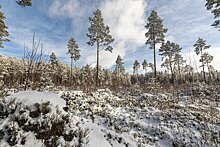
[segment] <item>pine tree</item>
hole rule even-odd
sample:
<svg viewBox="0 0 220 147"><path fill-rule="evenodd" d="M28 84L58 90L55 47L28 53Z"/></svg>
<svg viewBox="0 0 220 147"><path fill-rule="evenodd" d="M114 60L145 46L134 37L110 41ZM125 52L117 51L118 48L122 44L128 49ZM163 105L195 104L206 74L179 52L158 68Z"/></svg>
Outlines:
<svg viewBox="0 0 220 147"><path fill-rule="evenodd" d="M186 74L185 79L187 77L186 81L188 79L190 82L192 78L192 75L194 71L193 67L189 65L186 65L184 68L183 72Z"/></svg>
<svg viewBox="0 0 220 147"><path fill-rule="evenodd" d="M0 7L0 48L1 48L5 47L3 46L3 42L6 42L10 40L4 37L10 36L9 35L9 34L7 30L8 27L6 26L5 22L5 18L4 14L1 10L1 4Z"/></svg>
<svg viewBox="0 0 220 147"><path fill-rule="evenodd" d="M67 45L68 49L68 53L66 54L70 54L71 62L71 73L70 74L71 78L70 79L72 84L73 73L72 75L72 72L73 60L76 62L81 57L80 52L79 46L78 45L74 39L75 38L71 37Z"/></svg>
<svg viewBox="0 0 220 147"><path fill-rule="evenodd" d="M140 63L136 60L135 60L133 68L134 71L133 72L134 74L138 74L138 70L140 67Z"/></svg>
<svg viewBox="0 0 220 147"><path fill-rule="evenodd" d="M148 18L148 22L146 26L144 27L147 29L147 33L145 35L147 39L146 44L148 44L150 45L150 49L153 49L154 51L154 78L156 78L156 44L161 43L165 42L164 41L164 37L165 39L164 33L168 32L167 31L167 29L164 29L162 22L162 19L158 16L157 12L153 10Z"/></svg>
<svg viewBox="0 0 220 147"><path fill-rule="evenodd" d="M123 60L119 54L116 61L116 65L115 70L117 73L122 73L122 75L125 71L125 69L123 65L124 64Z"/></svg>
<svg viewBox="0 0 220 147"><path fill-rule="evenodd" d="M52 52L50 56L50 61L52 65L57 65L58 63L57 57L56 56L54 52Z"/></svg>
<svg viewBox="0 0 220 147"><path fill-rule="evenodd" d="M216 19L212 25L213 26L217 28L220 28L220 18L219 20L220 16L220 0L206 0L206 5L205 5L207 8L207 10L211 10L211 13L215 14L214 15L214 19ZM220 32L220 29L219 30Z"/></svg>
<svg viewBox="0 0 220 147"><path fill-rule="evenodd" d="M1 98L4 86L5 86L5 84L4 80L6 76L8 73L8 67L9 67L7 62L7 58L1 55L0 56L0 98Z"/></svg>
<svg viewBox="0 0 220 147"><path fill-rule="evenodd" d="M167 43L162 43L162 45L160 49L159 50L161 57L162 55L162 61L164 58L168 59L169 64L169 68L171 72L172 80L172 84L174 84L174 68L175 58L176 54L179 54L180 53L182 48L181 49L179 45L169 41L165 42Z"/></svg>
<svg viewBox="0 0 220 147"><path fill-rule="evenodd" d="M32 4L32 0L17 0L16 2L23 7L27 6L31 6Z"/></svg>
<svg viewBox="0 0 220 147"><path fill-rule="evenodd" d="M110 34L109 26L105 26L103 18L100 10L98 8L94 13L93 11L94 16L89 18L90 23L90 27L88 29L89 33L86 35L88 36L90 40L89 39L88 45L93 46L96 44L97 50L97 59L96 76L96 86L98 86L99 82L99 52L102 50L108 51L112 52L113 48L108 44L111 44L114 40Z"/></svg>
<svg viewBox="0 0 220 147"><path fill-rule="evenodd" d="M58 70L59 66L58 65L58 60L54 52L52 52L50 56L50 62L52 66L51 69L52 67L52 74L53 72L52 79L54 82L54 83L58 83L59 79L58 81L59 78L58 77L59 73L58 75L59 68Z"/></svg>
<svg viewBox="0 0 220 147"><path fill-rule="evenodd" d="M208 53L206 51L203 55L204 66L205 65L206 65L209 73L210 81L211 79L210 70L210 66L209 65L212 61L214 57Z"/></svg>
<svg viewBox="0 0 220 147"><path fill-rule="evenodd" d="M5 18L3 11L2 13L1 9L2 8L0 4L0 48L1 48L5 47L3 46L3 42L6 42L11 41L9 39L5 38L5 37L9 36L9 32L7 31L8 27L6 26L5 22L6 16ZM16 2L20 5L24 7L27 6L31 6L32 4L32 0L17 0Z"/></svg>
<svg viewBox="0 0 220 147"><path fill-rule="evenodd" d="M169 73L170 67L170 63L168 62L170 62L168 58L165 58L165 60L161 65L162 69L164 66L168 71L168 75Z"/></svg>
<svg viewBox="0 0 220 147"><path fill-rule="evenodd" d="M146 60L144 59L143 63L142 64L143 68L145 72L146 75L147 72L146 71L148 64Z"/></svg>
<svg viewBox="0 0 220 147"><path fill-rule="evenodd" d="M186 61L187 60L183 60L185 59L179 54L176 54L174 58L175 62L175 66L177 66L178 73L180 81L182 81L181 70L181 69Z"/></svg>
<svg viewBox="0 0 220 147"><path fill-rule="evenodd" d="M202 64L201 67L202 65L203 73L203 79L205 83L206 81L205 73L204 66L205 66L204 63L203 55L203 51L211 47L209 46L211 45L206 45L206 40L204 40L200 38L199 38L195 44L194 45L196 54L199 55L200 55L201 59L199 60Z"/></svg>

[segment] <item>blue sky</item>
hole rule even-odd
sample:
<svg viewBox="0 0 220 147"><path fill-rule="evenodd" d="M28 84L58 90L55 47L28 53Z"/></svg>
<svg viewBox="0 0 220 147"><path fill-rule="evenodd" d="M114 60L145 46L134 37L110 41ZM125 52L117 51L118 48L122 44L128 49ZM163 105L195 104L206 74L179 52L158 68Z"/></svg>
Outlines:
<svg viewBox="0 0 220 147"><path fill-rule="evenodd" d="M51 52L55 52L59 59L65 63L69 64L70 60L67 54L67 43L70 37L73 36L81 49L82 56L78 62L76 62L76 66L82 66L86 64L95 65L96 53L95 47L91 47L86 44L88 40L86 34L88 31L89 23L88 19L97 8L101 9L105 23L110 26L110 31L115 40L113 44L113 53L103 52L101 54L101 65L106 68L113 68L118 54L119 54L123 57L127 71L131 72L134 61L136 58L141 63L145 58L149 62L153 62L153 51L148 48L145 44L146 39L144 35L146 31L144 27L147 22L147 18L151 10L155 9L163 20L164 26L169 30L166 34L166 40L169 40L179 44L183 49L182 54L186 59L191 58L192 62L199 66L198 58L193 51L194 50L193 45L199 37L207 40L207 44L212 45L208 52L214 56L213 64L216 69L220 69L220 41L219 42L220 32L219 30L210 26L214 21L213 16L205 7L205 0L120 0L33 0L33 6L31 7L23 8L19 6L12 0L1 0L0 3L7 19L6 22L9 28L11 42L7 43L4 43L5 49L0 49L0 53L9 56L22 57L24 43L30 47L32 38L34 31L36 34L36 39L42 38L41 39L44 44L45 52L48 56ZM158 54L157 58L158 62L158 67L160 70L161 58Z"/></svg>

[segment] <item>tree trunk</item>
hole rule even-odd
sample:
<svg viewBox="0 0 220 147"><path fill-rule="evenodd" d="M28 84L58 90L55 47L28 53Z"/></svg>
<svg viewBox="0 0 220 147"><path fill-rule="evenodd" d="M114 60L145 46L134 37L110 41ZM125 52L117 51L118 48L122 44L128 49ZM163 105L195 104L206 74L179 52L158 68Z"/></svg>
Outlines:
<svg viewBox="0 0 220 147"><path fill-rule="evenodd" d="M155 80L157 76L156 73L156 43L154 43L154 76Z"/></svg>
<svg viewBox="0 0 220 147"><path fill-rule="evenodd" d="M171 63L170 64L171 76L171 80L173 86L174 84L174 78L173 69Z"/></svg>
<svg viewBox="0 0 220 147"><path fill-rule="evenodd" d="M29 81L30 71L29 67L28 66L28 71L27 72L25 71L26 72L25 75L25 85L24 89L25 91L28 90L29 87L28 86Z"/></svg>
<svg viewBox="0 0 220 147"><path fill-rule="evenodd" d="M207 65L209 76L210 82L212 80L211 73L210 72L208 62Z"/></svg>
<svg viewBox="0 0 220 147"><path fill-rule="evenodd" d="M96 78L96 87L100 86L99 85L99 78L98 80L99 76L99 43L97 40L97 65L96 69L97 67Z"/></svg>
<svg viewBox="0 0 220 147"><path fill-rule="evenodd" d="M178 71L180 83L182 84L182 79L180 69L180 64L178 60Z"/></svg>
<svg viewBox="0 0 220 147"><path fill-rule="evenodd" d="M204 65L202 65L203 67L203 77L205 84L206 82L205 72L204 69ZM202 62L202 64L203 64L203 63Z"/></svg>
<svg viewBox="0 0 220 147"><path fill-rule="evenodd" d="M203 79L206 84L206 80L204 67L203 57L202 50L201 52L201 57L203 70Z"/></svg>
<svg viewBox="0 0 220 147"><path fill-rule="evenodd" d="M72 87L72 79L73 81L72 71L73 59L72 57L71 59L71 73L70 77L71 75L70 80L70 84Z"/></svg>

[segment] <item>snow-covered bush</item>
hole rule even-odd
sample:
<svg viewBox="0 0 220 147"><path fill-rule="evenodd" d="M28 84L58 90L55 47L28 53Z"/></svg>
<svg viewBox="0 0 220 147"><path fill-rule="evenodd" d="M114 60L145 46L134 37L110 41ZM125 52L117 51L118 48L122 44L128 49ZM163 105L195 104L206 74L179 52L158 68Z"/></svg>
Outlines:
<svg viewBox="0 0 220 147"><path fill-rule="evenodd" d="M99 126L104 134L105 139L110 143L108 144L115 146L128 145L136 144L133 146L186 146L219 146L220 135L218 122L220 121L219 109L215 107L213 109L209 108L210 104L210 99L203 100L193 99L189 96L185 96L185 98L181 98L175 99L172 93L156 94L145 93L143 94L140 93L136 95L131 92L121 92L116 96L108 90L100 90L98 91L87 94L80 91L69 91L61 93L61 97L65 99L67 103L69 111L73 113L81 118L86 119ZM203 97L198 99L204 99Z"/></svg>
<svg viewBox="0 0 220 147"><path fill-rule="evenodd" d="M31 103L27 101L23 98L19 100L12 98L20 95L15 93L16 96L8 97L0 102L0 110L1 114L0 119L0 144L7 144L11 146L20 145L28 146L27 144L33 143L33 140L38 141L43 144L47 147L56 146L75 146L79 147L88 143L88 138L89 130L80 126L80 122L75 117L68 113L64 111L61 106L65 106L61 103L60 106L55 106L54 101L58 103L63 101L58 100L55 99L60 97L54 97L55 100L51 102L50 100L45 100L38 102L35 100ZM32 94L26 92L26 94L23 93L22 96L33 96L33 92ZM26 103L23 101L24 99Z"/></svg>

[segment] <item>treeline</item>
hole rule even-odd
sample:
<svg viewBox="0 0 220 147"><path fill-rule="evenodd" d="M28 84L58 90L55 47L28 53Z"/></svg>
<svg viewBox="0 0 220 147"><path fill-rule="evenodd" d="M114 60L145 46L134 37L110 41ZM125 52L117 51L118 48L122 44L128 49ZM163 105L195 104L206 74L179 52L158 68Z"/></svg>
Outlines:
<svg viewBox="0 0 220 147"><path fill-rule="evenodd" d="M0 56L0 74L1 72L0 79L1 86L3 89L3 86L12 88L31 89L36 89L54 86L77 87L84 88L82 87L88 88L92 88L96 83L96 68L93 68L88 65L86 65L81 68L76 67L72 68L72 77L71 74L71 69L68 65L64 64L56 59L55 53L52 53L50 57L50 62L43 61L35 62L34 61L30 68L27 60L21 59L17 59L14 57L10 57ZM127 86L131 85L131 75L127 74L123 74L115 71L113 72L109 70L99 67L99 85L103 87L107 86L110 87Z"/></svg>
<svg viewBox="0 0 220 147"><path fill-rule="evenodd" d="M101 51L105 51L114 52L114 48L110 45L114 42L114 38L110 35L110 27L104 23L101 11L98 8L89 19L90 24L87 35L88 39L87 45L96 46L97 63L95 69L87 65L81 68L73 67L73 62L79 60L81 56L80 52L81 50L73 36L71 37L67 45L67 52L70 56L71 62L71 66L66 65L59 61L54 53L50 54L50 59L47 63L43 58L44 54L44 48L40 41L36 43L34 35L33 40L32 48L24 47L24 54L22 59L17 59L15 58L0 56L0 87L3 88L4 86L8 87L23 88L26 90L30 88L34 89L52 86L59 86L82 87L88 88L91 87L113 87L111 88L126 87L134 84L143 85L156 85L156 83L163 84L183 84L196 81L208 83L219 81L219 73L211 64L213 57L206 50L212 46L206 44L206 40L199 38L195 41L194 48L195 53L200 57L199 62L202 63L198 66L192 64L192 60L188 62L191 64L186 64L186 61L181 54L182 49L180 45L165 39L168 29L164 27L162 19L158 16L157 12L153 10L147 20L147 24L145 25L146 33L146 46L153 50L154 58L154 62L149 64L147 60L145 60L141 63L137 60L134 61L133 70L133 74L126 73L122 57L119 54L116 61L115 70L113 71L101 68L99 61L99 55ZM6 26L4 22L4 14L0 11L0 18L2 23L0 41L0 47L3 47L2 43L9 40L6 38L9 34ZM158 49L163 62L161 66L166 69L164 72L157 72L156 53ZM31 0L21 0L16 2L22 6L31 6L32 2ZM217 2L207 2L207 9L211 10L218 6ZM145 71L138 74L141 67ZM198 68L202 68L201 74L198 69ZM160 48L156 48L159 43ZM214 26L218 28L218 24Z"/></svg>
<svg viewBox="0 0 220 147"><path fill-rule="evenodd" d="M88 65L86 65L81 68L76 67L72 68L72 77L71 74L71 69L68 65L64 64L57 59L55 54L52 53L48 62L43 60L36 62L34 62L30 65L26 59L18 59L14 57L10 57L0 56L0 88L4 88L29 89L35 89L48 88L56 86L63 86L67 87L78 88L87 90L94 89L96 82L96 68L93 68ZM99 66L99 86L103 88L106 87L114 89L121 88L125 88L130 86L136 84L140 86L144 86L155 85L154 81L152 77L154 76L153 72L149 70L144 74L133 74L125 73L122 65L123 63L119 55L116 63L114 72L107 69L104 69ZM179 72L176 67L174 71L176 85L177 84L181 84L197 82L203 82L203 73L198 72L194 72L191 66L187 65L180 68L180 74L177 73ZM168 85L172 83L172 75L166 71L162 72L157 72L157 82L159 82L159 85ZM212 83L219 82L219 77L220 73L214 70L211 71L204 74L209 78L208 82ZM141 68L144 68L143 64Z"/></svg>

